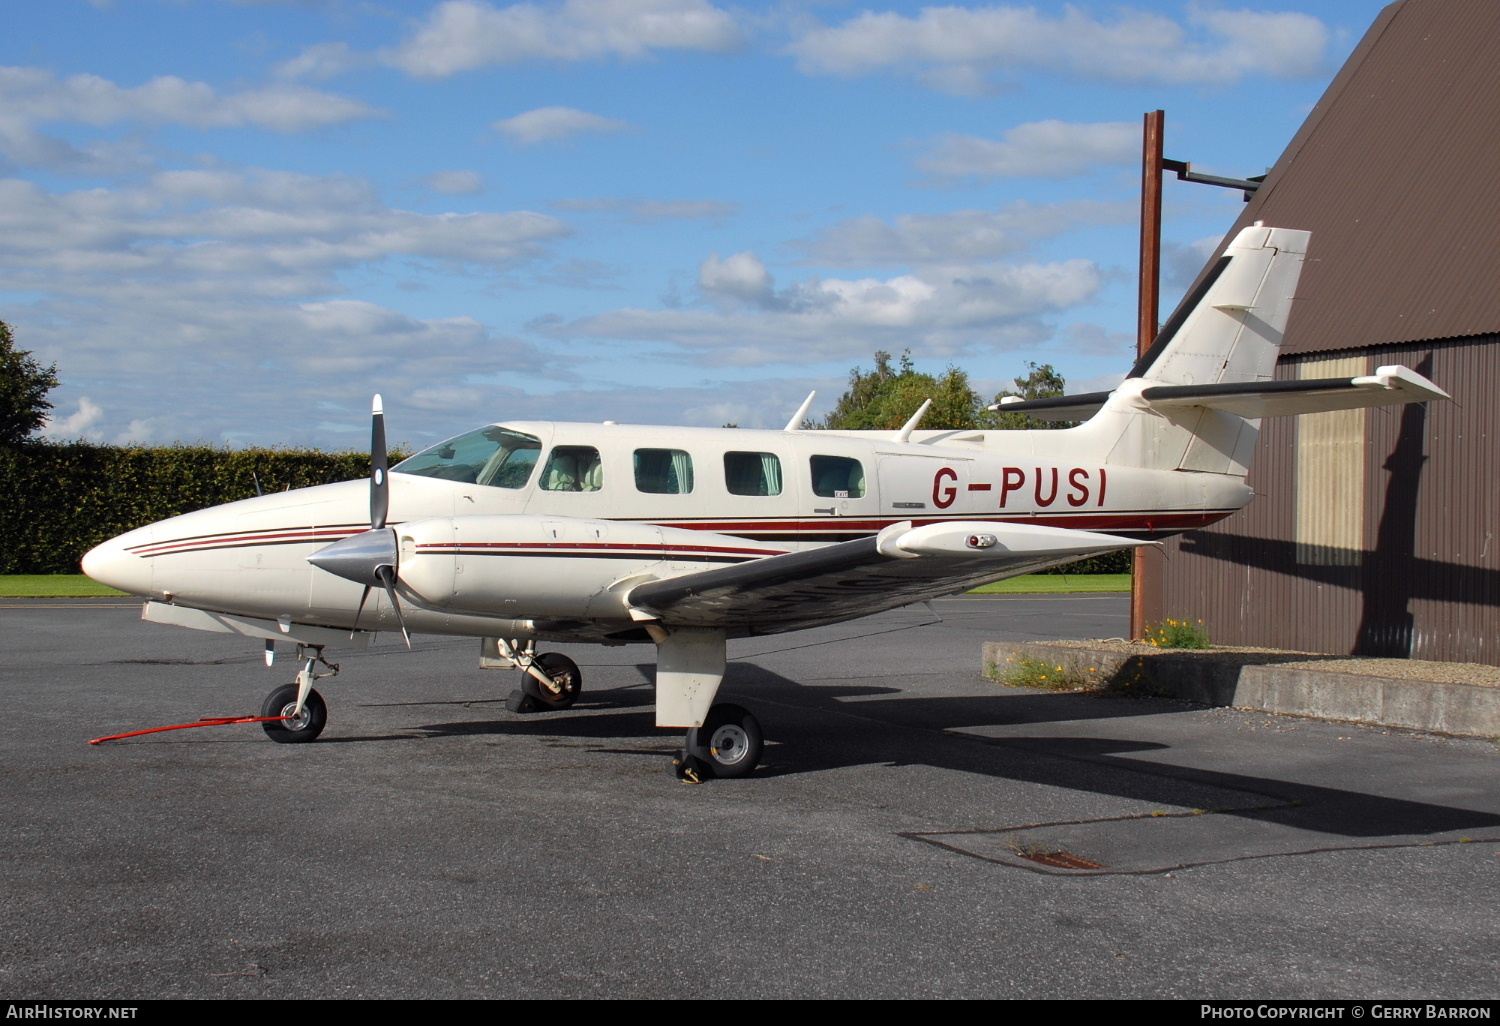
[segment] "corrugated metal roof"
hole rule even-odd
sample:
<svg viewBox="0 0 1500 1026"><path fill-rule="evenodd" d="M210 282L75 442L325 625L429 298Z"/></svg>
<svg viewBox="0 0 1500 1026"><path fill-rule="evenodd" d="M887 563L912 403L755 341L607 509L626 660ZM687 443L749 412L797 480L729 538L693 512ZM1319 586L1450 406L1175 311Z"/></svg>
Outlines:
<svg viewBox="0 0 1500 1026"><path fill-rule="evenodd" d="M1255 221L1312 231L1312 242L1282 351L1292 354L1500 332L1500 3L1495 0L1403 0L1386 7L1247 206L1235 229Z"/></svg>

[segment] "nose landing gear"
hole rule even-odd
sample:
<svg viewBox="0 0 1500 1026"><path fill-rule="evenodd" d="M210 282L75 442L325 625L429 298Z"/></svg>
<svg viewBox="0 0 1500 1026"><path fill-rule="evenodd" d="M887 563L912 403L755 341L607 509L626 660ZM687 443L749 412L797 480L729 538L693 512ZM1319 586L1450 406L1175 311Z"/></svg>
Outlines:
<svg viewBox="0 0 1500 1026"><path fill-rule="evenodd" d="M261 726L272 741L285 744L312 742L322 733L327 721L327 706L320 693L312 688L313 681L338 674L340 666L327 662L322 653L322 646L299 646L297 656L300 666L296 682L279 686L268 695L261 709L261 716L268 719ZM329 669L324 673L314 673L314 667L320 663Z"/></svg>

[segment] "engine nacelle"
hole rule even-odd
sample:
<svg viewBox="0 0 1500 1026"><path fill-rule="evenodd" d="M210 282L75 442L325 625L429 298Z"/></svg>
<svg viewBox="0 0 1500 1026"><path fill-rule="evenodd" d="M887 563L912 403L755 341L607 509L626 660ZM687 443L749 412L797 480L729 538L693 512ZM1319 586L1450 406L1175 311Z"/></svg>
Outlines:
<svg viewBox="0 0 1500 1026"><path fill-rule="evenodd" d="M708 569L779 553L779 549L734 537L640 523L526 515L471 515L413 521L397 526L400 590L403 597L428 608L511 618L629 618L624 594L642 581Z"/></svg>

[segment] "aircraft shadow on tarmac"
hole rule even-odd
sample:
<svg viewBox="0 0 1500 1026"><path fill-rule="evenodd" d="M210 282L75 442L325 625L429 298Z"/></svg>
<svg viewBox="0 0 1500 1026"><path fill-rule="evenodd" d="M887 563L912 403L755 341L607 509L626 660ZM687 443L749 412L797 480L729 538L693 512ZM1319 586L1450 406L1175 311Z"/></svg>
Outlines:
<svg viewBox="0 0 1500 1026"><path fill-rule="evenodd" d="M1187 810L1210 810L1353 839L1405 838L1500 829L1500 814L1224 770L1157 763L1128 756L1171 748L1155 741L1073 736L982 736L961 730L1044 722L1133 717L1194 708L1146 699L1113 699L1077 694L996 693L992 695L930 696L881 685L803 685L755 665L735 663L720 695L754 707L773 743L754 776L763 778L828 771L865 765L920 766L1076 790ZM680 743L680 733L654 727L648 667L641 667L643 682L585 694L573 708L564 712L432 723L415 728L426 737L488 735L636 743L594 748L603 754L636 755L669 750Z"/></svg>

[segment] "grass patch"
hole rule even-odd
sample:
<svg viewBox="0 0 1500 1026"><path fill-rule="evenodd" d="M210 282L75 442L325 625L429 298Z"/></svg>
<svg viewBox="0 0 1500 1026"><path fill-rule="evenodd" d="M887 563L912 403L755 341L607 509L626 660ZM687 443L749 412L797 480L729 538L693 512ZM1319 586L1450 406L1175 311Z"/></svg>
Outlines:
<svg viewBox="0 0 1500 1026"><path fill-rule="evenodd" d="M980 586L967 594L1033 594L1099 592L1128 592L1131 587L1131 574L1078 575L1048 574L1033 574L1008 579Z"/></svg>
<svg viewBox="0 0 1500 1026"><path fill-rule="evenodd" d="M112 597L127 594L98 583L84 575L0 575L0 598Z"/></svg>

